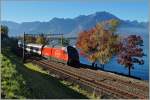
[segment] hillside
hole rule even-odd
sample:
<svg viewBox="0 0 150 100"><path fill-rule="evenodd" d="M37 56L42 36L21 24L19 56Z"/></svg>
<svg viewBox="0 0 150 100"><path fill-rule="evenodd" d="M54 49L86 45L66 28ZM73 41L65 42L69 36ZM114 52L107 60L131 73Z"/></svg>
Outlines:
<svg viewBox="0 0 150 100"><path fill-rule="evenodd" d="M26 22L18 23L11 21L2 21L1 24L3 25L7 25L9 28L9 34L12 36L20 35L24 33L22 32L31 33L53 33L55 34L62 33L68 36L77 36L78 32L89 29L90 28L97 24L96 23L111 19L116 19L120 20L121 25L120 26L118 30L120 31L135 32L137 31L138 33L137 29L142 31L141 32L147 33L148 31L148 22L139 22L135 20L135 21L124 20L119 18L112 14L108 12L102 11L104 12L98 12L88 15L81 15L76 17L72 19L68 18L64 19L65 18L56 18L56 17L51 20L47 22L42 22L38 21L32 22Z"/></svg>

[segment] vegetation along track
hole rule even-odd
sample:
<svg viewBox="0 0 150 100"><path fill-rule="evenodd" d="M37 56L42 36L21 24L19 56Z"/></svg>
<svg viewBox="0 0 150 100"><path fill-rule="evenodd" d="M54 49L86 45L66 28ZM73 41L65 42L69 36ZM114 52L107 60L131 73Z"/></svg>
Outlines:
<svg viewBox="0 0 150 100"><path fill-rule="evenodd" d="M148 98L146 96L133 93L119 88L112 86L114 85L104 83L103 81L98 81L91 78L85 75L74 72L70 70L70 67L65 68L65 69L60 66L60 64L55 65L53 62L53 64L47 61L43 60L40 60L36 61L38 60L34 58L33 62L34 62L48 68L48 69L52 69L56 71L74 79L80 81L86 85L94 89L95 89L95 91L99 92L103 91L103 92L111 94L110 93L112 94L110 95L116 96L118 98L142 98L140 99L144 98ZM91 73L86 72L89 74Z"/></svg>
<svg viewBox="0 0 150 100"><path fill-rule="evenodd" d="M109 74L111 73L106 73L102 72L89 69L83 68L79 68L67 67L67 65L66 65L55 63L54 62L45 60L48 63L56 66L60 66L64 69L69 70L75 73L77 73L81 75L82 75L86 76L85 75L90 78L94 80L92 81L103 81L103 83L108 84L110 84L112 86L113 84L113 86L118 88L119 87L121 89L126 90L133 93L140 95L145 95L143 96L148 97L148 90L149 92L148 84L145 82L131 78L124 77L117 75L112 74L114 75L111 74L113 73Z"/></svg>
<svg viewBox="0 0 150 100"><path fill-rule="evenodd" d="M121 79L117 77L119 76L114 75L116 76L109 74L111 75L106 75L106 73L100 72L99 71L97 75L96 75L92 73L97 73L95 72L91 73L93 72L90 73L97 78L97 81L103 81L103 83L109 84L115 87L117 87L130 92L134 93L138 95L142 95L148 97L148 90L149 92L148 88L149 90L148 86L143 85L145 84L141 85L142 84L138 85L140 84L133 82L136 80L128 79L129 78L123 79L125 78ZM82 72L87 72L87 70L83 69L82 68ZM91 71L90 69L89 72Z"/></svg>
<svg viewBox="0 0 150 100"><path fill-rule="evenodd" d="M102 72L89 69L83 68L79 68L67 67L67 65L63 65L63 66L60 64L55 63L51 61L47 61L47 63L57 66L61 66L64 69L69 70L80 75L85 76L93 80L94 81L98 82L102 82L106 84L110 85L114 87L119 88L123 90L125 90L132 93L143 96L144 97L148 98L148 84L145 83L145 82L131 78L124 77L122 76L112 74L114 75L111 74L113 73L109 74L111 73L106 73ZM144 83L146 84L143 84Z"/></svg>
<svg viewBox="0 0 150 100"><path fill-rule="evenodd" d="M86 68L88 69L84 68L80 68L76 69L77 68L70 67L70 69L75 69L79 71L77 72L86 72L84 74L88 73L88 76L90 72L90 77L91 75L93 79L94 77L97 81L98 79L100 77L104 79L109 79L110 80L120 82L118 83L122 84L135 88L139 89L143 91L148 91L149 89L148 84L143 84L138 81L138 80L130 78L130 79L126 77L122 78L124 77L119 77L119 75L114 75L116 76L112 75L109 74L108 76L108 73L101 73L99 69L98 71L93 70ZM58 64L54 63L50 61L49 63L53 64L54 65L58 66L58 65ZM59 66L61 65L59 63ZM63 63L62 66L64 66ZM99 79L99 80L103 80L101 79ZM138 82L135 82L136 81Z"/></svg>

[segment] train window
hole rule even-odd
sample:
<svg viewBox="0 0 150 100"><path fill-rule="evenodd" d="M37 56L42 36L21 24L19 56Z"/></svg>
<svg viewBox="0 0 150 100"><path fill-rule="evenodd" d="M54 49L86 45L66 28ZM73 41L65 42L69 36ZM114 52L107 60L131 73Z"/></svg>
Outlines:
<svg viewBox="0 0 150 100"><path fill-rule="evenodd" d="M36 50L36 47L33 47L33 50Z"/></svg>
<svg viewBox="0 0 150 100"><path fill-rule="evenodd" d="M20 44L21 47L23 47L23 44Z"/></svg>
<svg viewBox="0 0 150 100"><path fill-rule="evenodd" d="M33 47L31 47L29 48L33 50Z"/></svg>
<svg viewBox="0 0 150 100"><path fill-rule="evenodd" d="M39 51L39 48L35 48L36 51Z"/></svg>
<svg viewBox="0 0 150 100"><path fill-rule="evenodd" d="M27 48L30 48L30 46L27 46Z"/></svg>
<svg viewBox="0 0 150 100"><path fill-rule="evenodd" d="M35 47L33 47L31 48L35 50Z"/></svg>
<svg viewBox="0 0 150 100"><path fill-rule="evenodd" d="M39 48L35 47L33 47L33 50L39 51Z"/></svg>

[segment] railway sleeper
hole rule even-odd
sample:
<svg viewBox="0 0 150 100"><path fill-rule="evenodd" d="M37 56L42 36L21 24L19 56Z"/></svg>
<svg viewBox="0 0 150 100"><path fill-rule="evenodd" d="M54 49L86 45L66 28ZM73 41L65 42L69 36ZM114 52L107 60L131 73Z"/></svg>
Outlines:
<svg viewBox="0 0 150 100"><path fill-rule="evenodd" d="M66 79L66 75L63 74L53 70L49 68L46 69L50 70L53 74L56 74L60 77L57 79L60 79L73 83L73 85L78 85L76 84L80 85L80 88L85 90L89 93L95 93L96 96L107 95L106 93L98 91L94 91L96 90L90 86L88 85L90 84L86 85L77 77L76 78L68 77ZM39 64L40 66L44 67L46 67L41 64ZM103 93L103 94L102 95L102 93Z"/></svg>
<svg viewBox="0 0 150 100"><path fill-rule="evenodd" d="M96 90L98 94L101 90L105 89L104 90L108 95L109 92L112 92L113 93L113 92L108 89L102 88L104 87L99 87L99 88L95 90L94 87L90 85L93 85L91 83L91 79L89 84L89 82L85 81L87 82L84 82L82 82L86 80L84 80L80 79L79 81L77 76L72 76L74 82L75 79L75 82L80 81L81 81L81 83L85 83L83 84L84 86L85 84L86 83L87 86L91 87L92 90L93 88L95 92ZM129 98L124 96L125 95L121 95L118 93L114 93L114 94L114 95L118 95L118 97L127 98ZM56 70L55 68L56 73L58 71L60 72L56 74L61 74L59 73L66 75L68 74L66 73L62 71L57 70L56 72ZM70 74L67 75L71 76L70 75ZM70 79L70 78L69 77L69 79ZM107 93L107 92L108 92L108 93Z"/></svg>

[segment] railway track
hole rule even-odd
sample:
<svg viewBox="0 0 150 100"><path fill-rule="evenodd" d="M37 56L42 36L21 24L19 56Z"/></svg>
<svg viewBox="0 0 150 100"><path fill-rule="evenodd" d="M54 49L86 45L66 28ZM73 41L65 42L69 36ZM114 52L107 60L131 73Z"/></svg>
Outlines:
<svg viewBox="0 0 150 100"><path fill-rule="evenodd" d="M147 85L147 86L143 84L139 84L135 82L132 81L135 81L140 82L137 80L125 77L127 79L122 78L124 77L119 77L119 75L108 75L108 72L107 74L102 72L96 72L98 71L82 68L78 69L80 68L64 67L66 65L63 65L63 69L67 69L66 70L68 69L74 71L74 73L77 73L84 76L86 75L88 77L94 80L95 81L99 82L100 81L106 84L108 84L114 87L120 88L129 92L131 92L138 95L144 96L148 98L148 94L149 96L148 91L149 91L148 84ZM49 63L56 66L61 66L53 62L50 62L46 61Z"/></svg>
<svg viewBox="0 0 150 100"><path fill-rule="evenodd" d="M124 88L129 89L125 87L130 87L131 87L137 90L137 88L140 92L141 90L141 93L146 92L148 93L149 89L149 87L143 84L137 83L132 81L136 81L134 80L129 80L122 78L123 77L117 78L120 76L116 75L115 76L113 75L109 75L105 73L95 71L89 70L88 71L92 74L94 75L92 76L97 78L97 80L101 81L99 80L103 80L101 79L99 79L99 77L103 77L103 79L104 81L104 79L107 80L111 81L112 82L111 85L114 81L115 84L117 82L118 83L117 86L122 85L124 86ZM87 72L87 69L82 69L81 68L82 72Z"/></svg>
<svg viewBox="0 0 150 100"><path fill-rule="evenodd" d="M42 66L52 70L60 73L75 80L81 81L79 82L82 83L87 86L94 89L94 91L98 92L102 92L104 93L113 95L116 98L124 98L128 99L129 98L131 99L138 98L142 99L147 98L147 97L141 94L132 93L128 91L118 88L117 87L110 84L106 84L105 82L96 80L90 77L88 77L85 75L81 74L81 72L82 70L82 74L83 73L83 69L80 71L79 70L77 71L70 70L71 68L72 67L68 68L70 67L63 68L65 67L64 65L62 69L62 64L61 67L59 63L59 65L57 64L55 64L51 62L51 63L47 61L43 60L38 60L34 58L31 59L34 59L33 62L38 64ZM93 74L95 72L91 71L89 72ZM88 71L86 70L84 70L84 71Z"/></svg>
<svg viewBox="0 0 150 100"><path fill-rule="evenodd" d="M109 76L107 72L107 74L102 72L88 69L82 68L78 68L78 69L70 67L66 67L68 68L70 68L71 71L71 68L73 72L74 70L74 69L79 71L77 72L82 72L78 74L83 74L83 71L85 75L87 73L89 78L90 76L92 79L100 81L106 79L104 80L108 79L106 80L112 80L110 81L120 83L116 85L118 86L119 84L124 85L125 88L126 86L134 88L140 90L142 92L147 92L148 94L149 88L147 83L147 85L139 83L140 82L134 79L131 79L130 77L130 79L126 77L122 78L124 77L119 77L119 75L115 75L114 77L114 75L110 75L109 73ZM47 62L52 64L56 66L58 66L58 64L52 62L48 62L47 60ZM61 64L62 66L67 66L62 64ZM138 82L133 82L133 81L137 81ZM64 68L66 68L64 67L62 67Z"/></svg>
<svg viewBox="0 0 150 100"><path fill-rule="evenodd" d="M102 73L98 71L88 69L82 68L80 68L79 71L82 70L82 72L87 72L87 71L91 73L94 77L99 77L103 76L104 78L111 79L109 80L116 79L113 81L116 81L126 85L129 85L136 88L146 91L150 90L149 89L148 85L146 86L143 84L132 82L132 80L128 80L128 81L124 79L121 79L123 78L118 76L118 75L114 77L114 75L112 75L112 76L105 73ZM56 63L48 62L54 64L54 65L58 65ZM63 64L62 66L64 66Z"/></svg>
<svg viewBox="0 0 150 100"><path fill-rule="evenodd" d="M110 76L110 75L98 72L97 71L89 70L91 73L94 73L98 76L102 76L110 79L114 79L115 77L115 81L118 81L123 84L128 85L130 84L131 86L137 88L141 89L145 91L148 91L149 89L149 87L142 84L136 83L134 83L130 80L127 81L127 80L122 79L122 77L118 78L119 77ZM87 71L87 69L82 69L82 71Z"/></svg>

